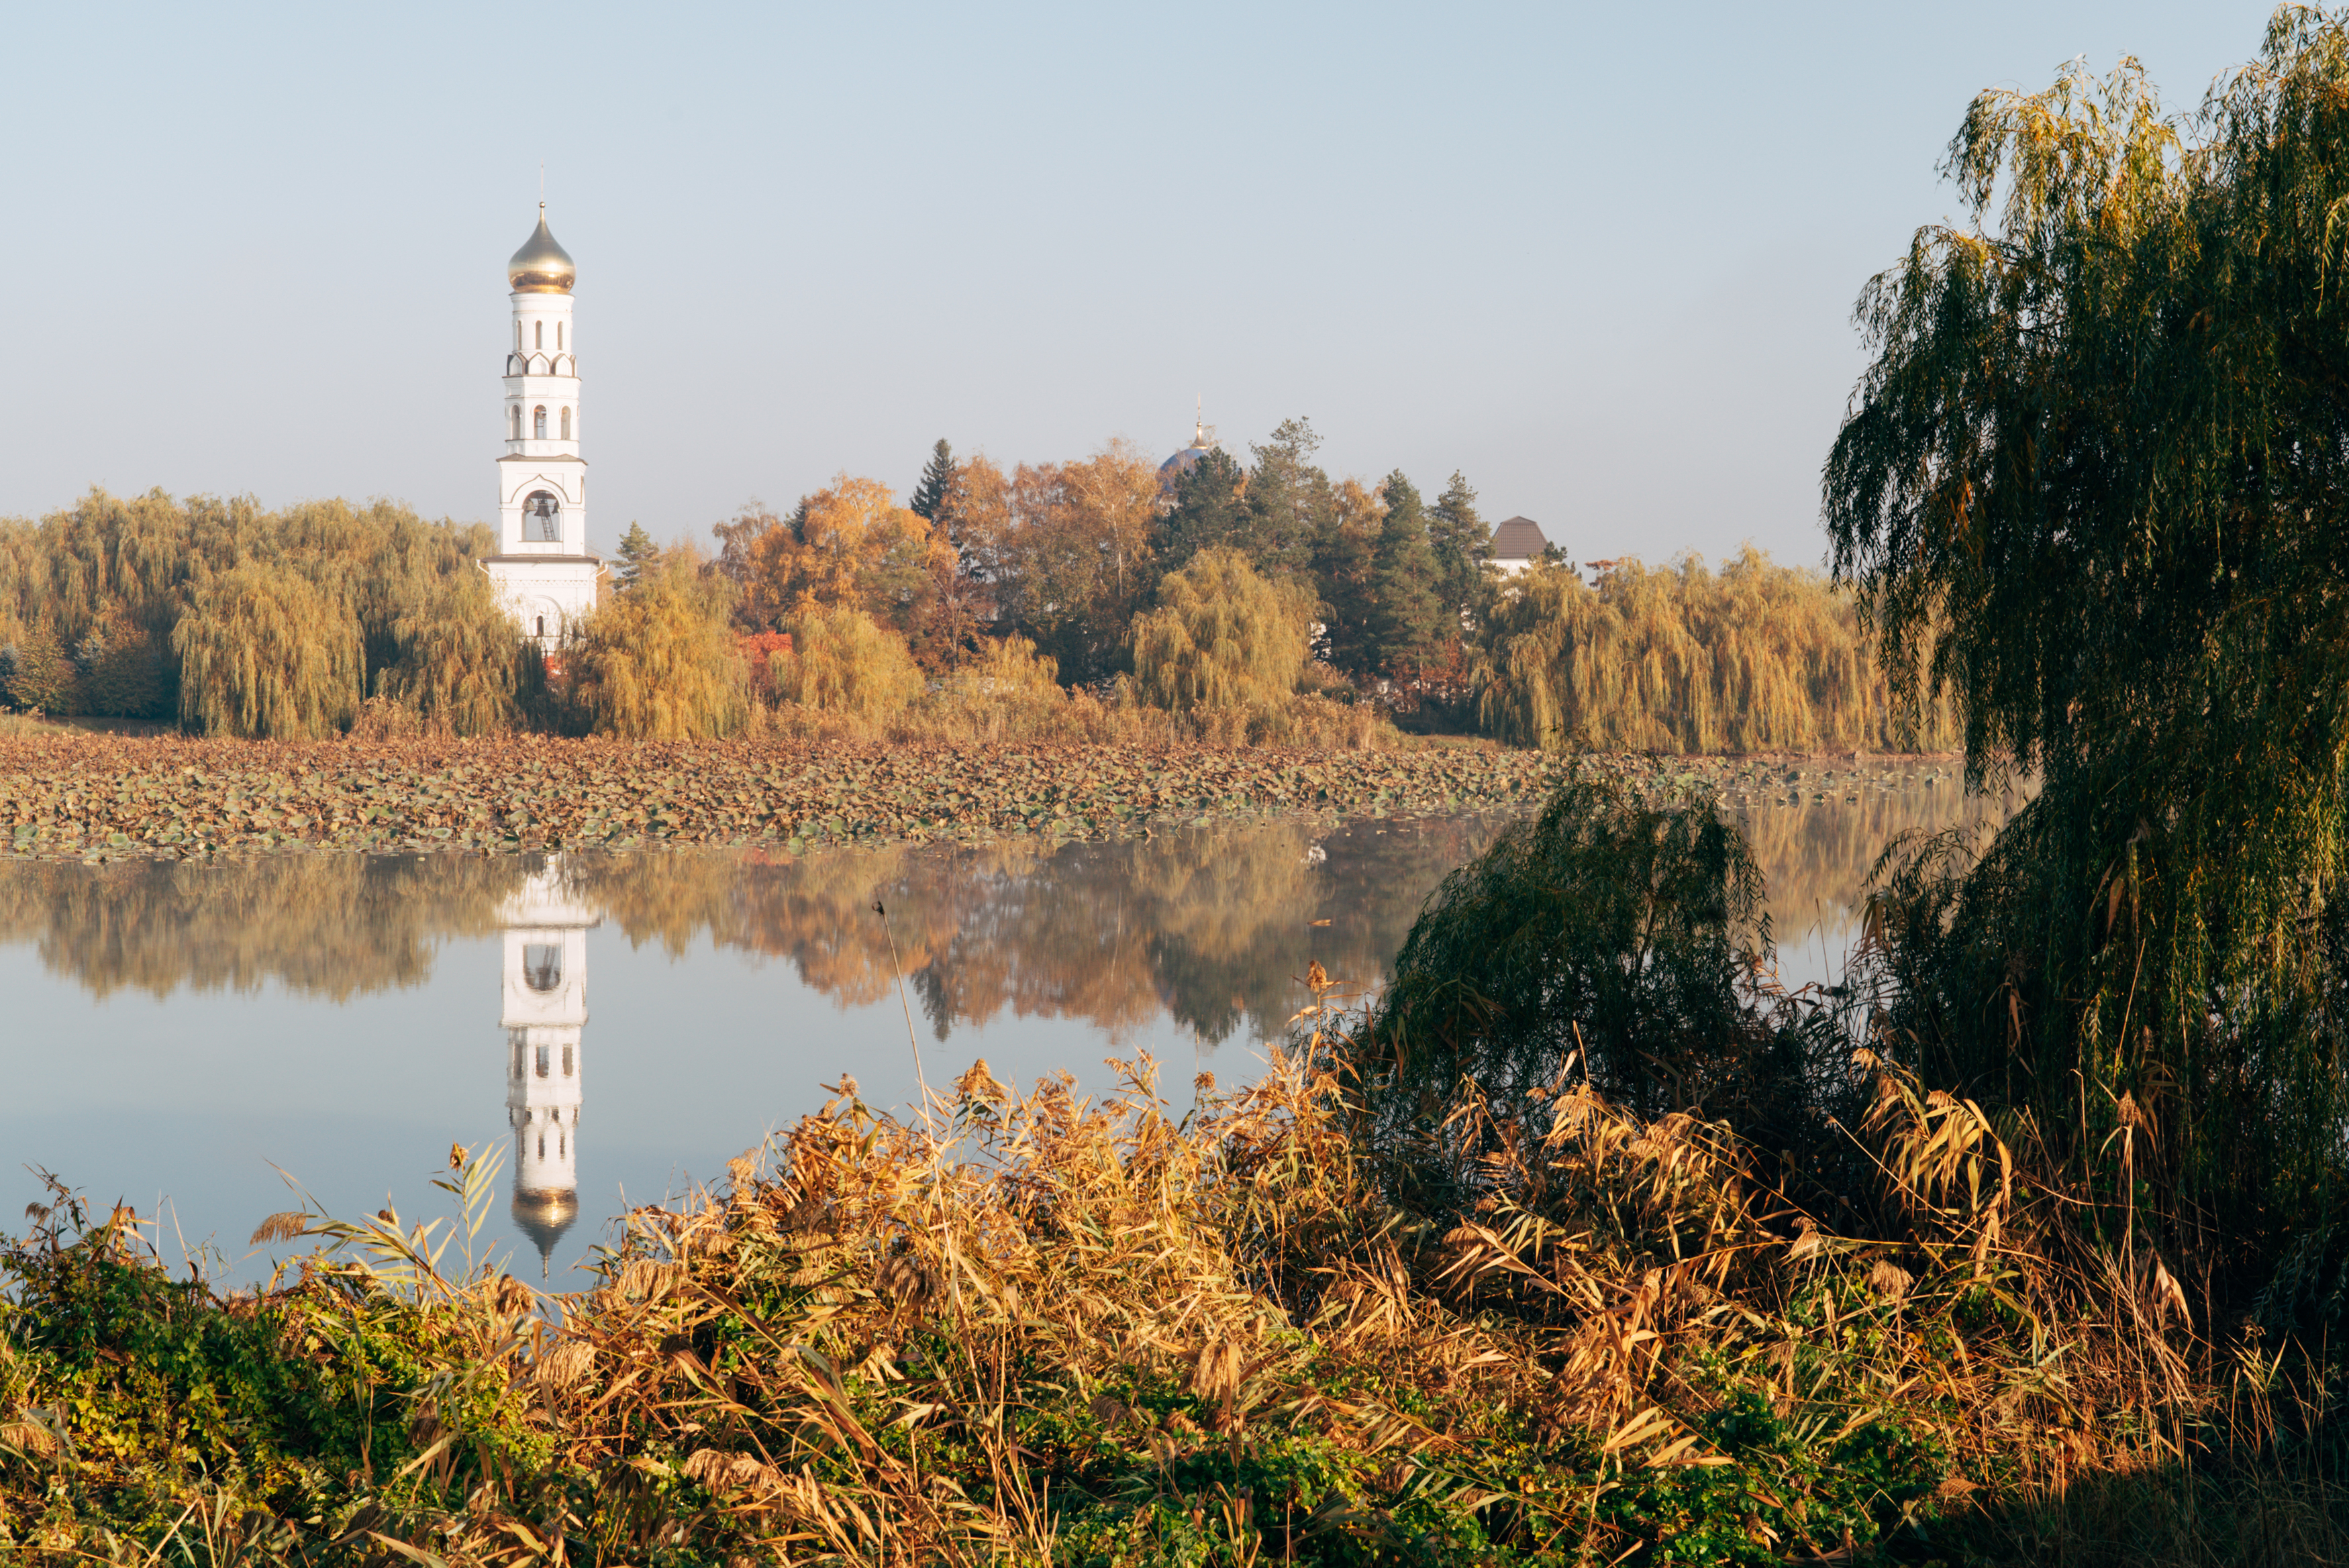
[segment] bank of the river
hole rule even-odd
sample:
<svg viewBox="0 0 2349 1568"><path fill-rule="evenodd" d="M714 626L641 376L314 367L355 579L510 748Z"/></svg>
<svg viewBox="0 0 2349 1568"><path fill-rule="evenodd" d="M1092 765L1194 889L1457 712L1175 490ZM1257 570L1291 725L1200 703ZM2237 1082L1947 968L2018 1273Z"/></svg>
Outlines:
<svg viewBox="0 0 2349 1568"><path fill-rule="evenodd" d="M74 734L0 738L0 839L12 855L53 858L168 856L306 847L379 851L453 849L490 851L680 844L812 845L894 840L983 841L1015 832L1107 839L1227 815L1279 812L1402 816L1510 807L1542 797L1570 763L1543 753L1467 747L1365 751L1104 746L890 746L842 742L636 743L524 737L472 741L287 744ZM1852 759L1608 758L1604 764L1659 784L1707 785L1731 797L1835 788Z"/></svg>

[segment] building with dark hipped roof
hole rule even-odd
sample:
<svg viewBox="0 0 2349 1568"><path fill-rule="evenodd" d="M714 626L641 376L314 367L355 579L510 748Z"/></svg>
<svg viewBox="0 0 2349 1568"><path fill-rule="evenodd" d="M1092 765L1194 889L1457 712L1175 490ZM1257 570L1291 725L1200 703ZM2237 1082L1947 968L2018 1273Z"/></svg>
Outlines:
<svg viewBox="0 0 2349 1568"><path fill-rule="evenodd" d="M1492 535L1492 563L1504 573L1514 574L1528 569L1550 545L1540 525L1520 514L1497 524Z"/></svg>

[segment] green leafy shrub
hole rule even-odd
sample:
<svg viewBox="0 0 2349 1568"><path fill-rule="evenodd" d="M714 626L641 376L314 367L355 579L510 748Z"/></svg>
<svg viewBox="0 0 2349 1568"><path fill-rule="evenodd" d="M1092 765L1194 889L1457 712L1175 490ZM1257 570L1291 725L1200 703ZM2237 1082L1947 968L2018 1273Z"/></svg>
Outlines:
<svg viewBox="0 0 2349 1568"><path fill-rule="evenodd" d="M1614 779L1586 778L1558 791L1537 817L1517 823L1476 861L1449 876L1404 940L1371 1033L1381 1050L1381 1088L1413 1102L1444 1103L1464 1078L1495 1104L1524 1105L1529 1093L1582 1078L1649 1115L1714 1100L1761 1043L1738 982L1769 943L1760 874L1740 835L1704 796L1657 805L1634 798Z"/></svg>

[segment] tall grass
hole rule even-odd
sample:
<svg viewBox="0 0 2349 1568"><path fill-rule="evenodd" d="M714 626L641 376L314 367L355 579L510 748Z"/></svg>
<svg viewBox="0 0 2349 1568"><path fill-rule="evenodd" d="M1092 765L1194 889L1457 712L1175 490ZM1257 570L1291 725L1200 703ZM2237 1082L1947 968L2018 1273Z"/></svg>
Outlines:
<svg viewBox="0 0 2349 1568"><path fill-rule="evenodd" d="M1090 1102L1056 1079L1016 1094L977 1063L921 1125L875 1111L845 1078L826 1108L676 1205L631 1211L585 1292L549 1301L469 1255L495 1195L496 1164L458 1150L452 1221L331 1220L313 1206L264 1220L258 1242L309 1243L266 1290L227 1297L167 1276L137 1215L92 1215L59 1191L0 1260L12 1283L0 1376L0 1546L28 1565L100 1558L289 1563L356 1550L459 1564L752 1560L843 1563L1664 1562L1772 1563L1906 1538L1909 1553L1983 1546L2107 1482L2154 1474L2230 1424L2246 1442L2295 1411L2275 1362L2210 1361L2164 1299L2137 1289L1977 1110L1869 1062L1859 1138L1878 1173L1844 1218L1789 1212L1733 1132L1682 1115L1645 1119L1567 1084L1532 1139L1504 1136L1472 1095L1421 1160L1474 1145L1447 1184L1475 1200L1455 1222L1398 1203L1353 1131L1349 1043L1340 1017L1319 1002L1261 1082L1174 1120L1138 1061L1120 1093Z"/></svg>
<svg viewBox="0 0 2349 1568"><path fill-rule="evenodd" d="M1565 568L1532 570L1506 586L1493 608L1486 656L1477 674L1481 719L1492 732L1513 743L1554 748L1703 753L1869 749L1938 750L1955 745L1959 733L1945 706L1913 714L1900 710L1877 666L1852 595L1816 573L1778 566L1748 546L1715 573L1693 556L1661 570L1625 561L1602 573L1595 588Z"/></svg>

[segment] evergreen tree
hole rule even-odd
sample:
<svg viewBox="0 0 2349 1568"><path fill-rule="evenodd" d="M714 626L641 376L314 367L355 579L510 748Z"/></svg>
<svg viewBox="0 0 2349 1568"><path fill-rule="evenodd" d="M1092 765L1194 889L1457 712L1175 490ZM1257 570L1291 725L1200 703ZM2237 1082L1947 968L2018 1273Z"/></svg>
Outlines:
<svg viewBox="0 0 2349 1568"><path fill-rule="evenodd" d="M1365 674L1375 666L1370 649L1370 625L1375 603L1373 577L1382 511L1376 495L1350 479L1333 488L1334 503L1314 544L1311 565L1313 583L1319 601L1318 613L1321 629L1316 650L1331 665L1349 674Z"/></svg>
<svg viewBox="0 0 2349 1568"><path fill-rule="evenodd" d="M934 524L939 521L940 515L955 488L957 469L948 441L942 438L936 441L908 504L908 509Z"/></svg>
<svg viewBox="0 0 2349 1568"><path fill-rule="evenodd" d="M1228 454L1218 447L1207 452L1175 481L1172 506L1161 522L1160 563L1169 571L1178 570L1201 550L1222 546L1245 549L1249 521L1246 500L1249 478Z"/></svg>
<svg viewBox="0 0 2349 1568"><path fill-rule="evenodd" d="M1297 576L1309 571L1314 544L1331 523L1332 490L1326 473L1310 460L1321 441L1305 417L1283 419L1265 443L1250 448L1255 461L1247 486L1247 536L1239 542L1258 572L1276 577Z"/></svg>
<svg viewBox="0 0 2349 1568"><path fill-rule="evenodd" d="M1476 510L1477 495L1456 469L1445 489L1427 512L1428 535L1440 577L1435 589L1444 608L1455 614L1476 603L1482 584L1481 564L1491 558L1491 531Z"/></svg>
<svg viewBox="0 0 2349 1568"><path fill-rule="evenodd" d="M657 545L638 522L632 521L618 547L618 553L624 564L618 577L618 585L624 592L640 586L647 571L656 564L659 552Z"/></svg>
<svg viewBox="0 0 2349 1568"><path fill-rule="evenodd" d="M1381 481L1385 514L1375 555L1372 576L1373 605L1371 619L1371 655L1379 665L1394 672L1423 660L1439 637L1445 608L1436 595L1437 562L1429 540L1424 509L1416 489L1399 469Z"/></svg>

